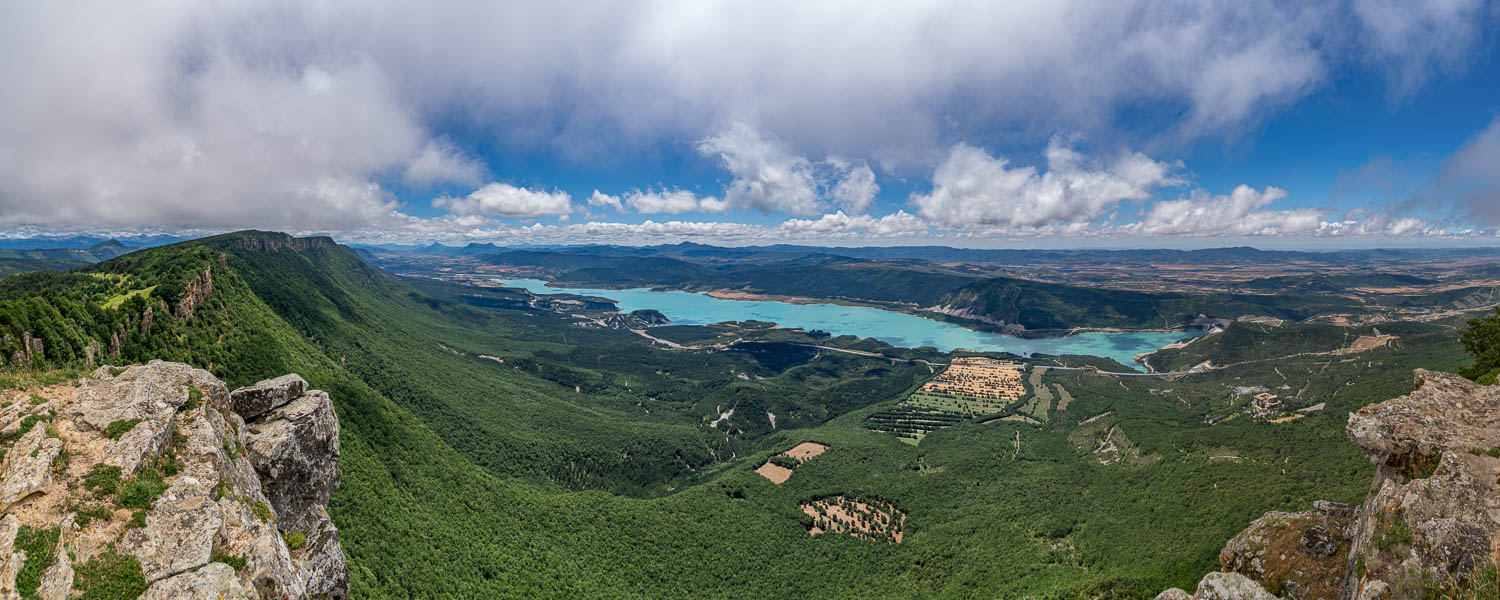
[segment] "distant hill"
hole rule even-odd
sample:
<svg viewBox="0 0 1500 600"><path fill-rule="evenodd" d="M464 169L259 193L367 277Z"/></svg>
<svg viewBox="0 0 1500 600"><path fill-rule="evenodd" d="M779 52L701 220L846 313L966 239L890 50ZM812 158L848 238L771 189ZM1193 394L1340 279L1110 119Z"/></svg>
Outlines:
<svg viewBox="0 0 1500 600"><path fill-rule="evenodd" d="M84 248L59 247L31 249L0 248L0 277L26 272L43 270L54 271L64 271L92 264L128 253L133 250L117 240L106 240Z"/></svg>

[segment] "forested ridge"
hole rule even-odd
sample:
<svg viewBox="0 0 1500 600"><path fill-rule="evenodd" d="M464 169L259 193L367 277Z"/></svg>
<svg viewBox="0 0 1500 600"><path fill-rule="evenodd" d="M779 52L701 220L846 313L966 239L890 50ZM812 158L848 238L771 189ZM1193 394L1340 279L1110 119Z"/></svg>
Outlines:
<svg viewBox="0 0 1500 600"><path fill-rule="evenodd" d="M933 433L915 447L865 427L867 417L890 406L932 374L926 367L772 344L737 351L695 352L659 350L629 331L587 326L546 311L476 307L458 300L473 290L392 278L330 240L246 231L142 251L67 273L35 273L0 279L0 327L6 358L6 385L23 385L38 373L76 377L93 352L95 364L125 364L161 358L202 366L234 386L293 371L332 396L342 425L342 486L329 507L350 560L354 598L625 597L1147 597L1166 587L1188 585L1213 565L1224 540L1268 509L1301 509L1314 499L1351 500L1363 494L1370 467L1342 438L1342 416L1356 407L1409 391L1411 366L1456 369L1466 361L1452 331L1406 332L1401 345L1370 350L1355 362L1315 357L1237 367L1171 383L1050 371L1044 383L1063 386L1077 399L1042 424L965 422ZM835 494L882 498L909 515L900 545L807 533L810 523L798 504ZM1270 380L1301 407L1323 401L1328 407L1286 427L1233 417L1245 401L1228 389ZM808 439L831 446L779 486L750 471L772 455ZM1094 451L1106 434L1133 459L1105 465ZM1037 359L1085 364L1084 358Z"/></svg>

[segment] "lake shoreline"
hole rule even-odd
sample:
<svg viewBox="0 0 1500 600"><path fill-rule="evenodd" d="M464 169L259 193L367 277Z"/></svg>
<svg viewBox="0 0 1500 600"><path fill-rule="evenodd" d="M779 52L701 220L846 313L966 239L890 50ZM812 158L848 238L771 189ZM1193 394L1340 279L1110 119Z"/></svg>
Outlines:
<svg viewBox="0 0 1500 600"><path fill-rule="evenodd" d="M568 288L568 284L534 279L494 279L498 284L540 295L566 294L612 301L615 309L622 313L651 308L664 314L675 325L705 325L732 321L755 320L778 323L781 327L814 330L878 340L894 346L910 348L930 347L944 353L964 349L979 352L1006 352L1019 355L1088 355L1111 359L1123 366L1138 365L1135 356L1201 333L1188 330L1125 331L1091 331L1081 328L1031 333L1025 336L967 327L956 319L936 319L934 315L917 313L915 309L901 310L859 303L773 296L735 290L686 291L663 288Z"/></svg>
<svg viewBox="0 0 1500 600"><path fill-rule="evenodd" d="M679 288L667 286L643 287L608 287L562 281L543 280L549 287L553 286L615 291L677 292L699 294L721 300L748 302L773 302L796 305L826 305L867 308L914 316L935 322L953 324L974 332L995 334L1026 340L1061 339L1083 334L1178 333L1197 335L1207 332L1196 327L1132 329L1107 327L1078 327L1063 329L1025 329L1017 330L980 320L928 310L914 305L895 305L856 300L771 294L719 288L704 290L685 287Z"/></svg>

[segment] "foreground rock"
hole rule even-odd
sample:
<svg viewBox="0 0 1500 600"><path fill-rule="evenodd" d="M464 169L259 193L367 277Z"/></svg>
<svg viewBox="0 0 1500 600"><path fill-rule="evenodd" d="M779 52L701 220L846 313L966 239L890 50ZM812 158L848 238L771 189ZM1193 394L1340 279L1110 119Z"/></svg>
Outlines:
<svg viewBox="0 0 1500 600"><path fill-rule="evenodd" d="M1168 590L1157 598L1208 600L1277 598L1267 589L1294 600L1372 600L1405 597L1414 590L1457 589L1467 585L1470 575L1500 557L1500 387L1479 385L1455 375L1417 370L1413 394L1365 407L1349 416L1348 436L1378 468L1369 494L1360 506L1320 502L1309 512L1267 514L1229 542L1220 556L1222 572L1208 574L1192 597L1180 590Z"/></svg>
<svg viewBox="0 0 1500 600"><path fill-rule="evenodd" d="M0 411L0 431L10 428L13 441L0 468L0 492L7 514L0 521L0 599L22 594L61 599L87 592L89 563L100 560L128 571L140 570L139 586L125 593L142 598L347 598L347 565L325 505L338 485L338 422L327 394L310 390L302 379L292 374L232 393L210 373L184 365L155 361L142 367L101 368L78 384L34 391L42 402L7 400L36 409ZM58 540L49 554L35 557L13 550L18 531L33 532L55 528ZM42 561L45 570L34 590L16 590L15 574L33 561ZM255 424L247 425L239 409L256 414Z"/></svg>

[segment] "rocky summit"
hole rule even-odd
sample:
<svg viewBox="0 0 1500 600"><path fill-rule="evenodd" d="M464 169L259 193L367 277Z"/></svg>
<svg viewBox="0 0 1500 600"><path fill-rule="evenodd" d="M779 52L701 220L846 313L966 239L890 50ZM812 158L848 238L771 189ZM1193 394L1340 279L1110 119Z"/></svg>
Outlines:
<svg viewBox="0 0 1500 600"><path fill-rule="evenodd" d="M141 367L102 367L77 382L9 393L0 412L0 509L0 599L27 597L61 599L73 596L162 598L343 598L349 596L346 560L326 506L339 481L339 426L329 395L308 387L299 375L287 375L232 392L209 372L182 364L154 361Z"/></svg>
<svg viewBox="0 0 1500 600"><path fill-rule="evenodd" d="M1412 394L1362 408L1348 417L1347 436L1377 468L1369 495L1357 506L1318 501L1313 510L1297 513L1269 512L1228 543L1220 555L1221 572L1211 573L1200 582L1194 595L1175 588L1162 593L1157 599L1226 600L1290 598L1296 600L1385 600L1433 596L1434 592L1465 589L1468 580L1487 570L1491 578L1500 553L1500 387L1480 385L1456 375L1417 369Z"/></svg>

